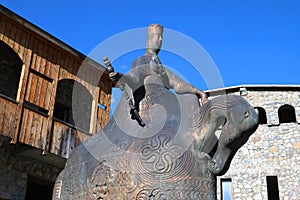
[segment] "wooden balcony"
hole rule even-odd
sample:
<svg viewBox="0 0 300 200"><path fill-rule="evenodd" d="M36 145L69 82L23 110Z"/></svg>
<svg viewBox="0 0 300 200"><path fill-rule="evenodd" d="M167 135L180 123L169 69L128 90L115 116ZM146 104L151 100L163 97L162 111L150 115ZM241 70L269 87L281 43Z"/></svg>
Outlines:
<svg viewBox="0 0 300 200"><path fill-rule="evenodd" d="M84 140L92 136L94 134L89 133L63 121L55 118L51 117L44 113L34 109L27 105L22 105L14 100L7 97L3 95L0 95L0 134L11 138L15 142L20 142L45 151L67 158L70 154L73 149ZM22 111L21 120L18 120L18 113Z"/></svg>
<svg viewBox="0 0 300 200"><path fill-rule="evenodd" d="M67 158L74 147L87 138L94 134L106 125L109 119L110 113L110 105L112 84L105 70L105 67L92 59L87 57L76 50L27 21L11 12L0 5L0 118L0 134L12 139L12 143L22 143L62 157ZM80 119L73 119L77 112ZM72 105L80 105L76 108L72 109ZM75 123L76 120L80 123Z"/></svg>
<svg viewBox="0 0 300 200"><path fill-rule="evenodd" d="M77 128L60 120L54 118L53 123L53 129L51 139L50 152L61 156L67 159L73 149L79 144L86 139L92 136L92 134L85 132L84 131Z"/></svg>

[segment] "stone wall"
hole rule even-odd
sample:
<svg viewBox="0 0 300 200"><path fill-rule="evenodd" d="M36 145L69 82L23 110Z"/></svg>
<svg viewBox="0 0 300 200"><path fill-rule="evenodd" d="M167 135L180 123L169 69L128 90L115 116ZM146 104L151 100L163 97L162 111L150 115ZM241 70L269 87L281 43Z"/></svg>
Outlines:
<svg viewBox="0 0 300 200"><path fill-rule="evenodd" d="M19 200L25 199L27 190L27 185L31 176L38 180L42 183L49 183L54 184L56 178L60 172L61 168L42 161L41 160L33 159L32 157L24 156L26 151L37 151L30 147L20 143L16 144L11 144L9 138L0 135L0 199ZM52 195L51 196L43 199L50 199Z"/></svg>
<svg viewBox="0 0 300 200"><path fill-rule="evenodd" d="M236 154L232 162L229 170L224 176L218 177L218 199L221 199L221 194L220 183L222 178L232 178L231 188L232 198L235 200L245 199L249 200L262 199L268 199L266 176L277 176L279 191L279 196L281 200L287 200L300 199L300 124L300 91L277 91L273 90L267 91L251 91L250 87L247 95L243 97L254 107L261 107L265 109L267 118L267 124L260 124L256 132L250 137L248 141ZM297 122L287 123L279 123L278 108L286 104L293 106L295 110Z"/></svg>

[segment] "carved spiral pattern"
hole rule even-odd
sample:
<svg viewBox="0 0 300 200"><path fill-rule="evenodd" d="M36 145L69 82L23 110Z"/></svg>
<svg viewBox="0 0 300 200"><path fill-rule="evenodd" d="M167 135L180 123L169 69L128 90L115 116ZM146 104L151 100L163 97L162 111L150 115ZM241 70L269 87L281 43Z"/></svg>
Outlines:
<svg viewBox="0 0 300 200"><path fill-rule="evenodd" d="M140 154L132 155L127 159L131 161L128 164L131 171L137 174L140 178L142 182L147 183L159 183L157 182L171 183L174 181L174 177L178 177L182 178L190 175L194 169L196 162L192 154L189 150L183 151L179 145L174 142L173 137L167 134L158 134L144 141L140 146Z"/></svg>
<svg viewBox="0 0 300 200"><path fill-rule="evenodd" d="M141 159L143 163L152 165L149 170L153 170L158 172L163 173L169 172L178 166L178 160L181 156L180 147L171 141L171 137L165 134L163 134L151 138L151 140L142 148L141 155Z"/></svg>

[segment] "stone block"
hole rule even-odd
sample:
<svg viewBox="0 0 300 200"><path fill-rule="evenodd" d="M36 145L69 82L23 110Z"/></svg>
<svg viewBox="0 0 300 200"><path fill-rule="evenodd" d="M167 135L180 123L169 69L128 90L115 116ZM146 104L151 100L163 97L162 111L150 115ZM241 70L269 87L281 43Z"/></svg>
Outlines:
<svg viewBox="0 0 300 200"><path fill-rule="evenodd" d="M271 146L271 148L270 146L268 150L272 153L277 152L278 152L279 148L278 146Z"/></svg>
<svg viewBox="0 0 300 200"><path fill-rule="evenodd" d="M300 149L300 142L295 142L297 143L293 143L293 147L296 149Z"/></svg>

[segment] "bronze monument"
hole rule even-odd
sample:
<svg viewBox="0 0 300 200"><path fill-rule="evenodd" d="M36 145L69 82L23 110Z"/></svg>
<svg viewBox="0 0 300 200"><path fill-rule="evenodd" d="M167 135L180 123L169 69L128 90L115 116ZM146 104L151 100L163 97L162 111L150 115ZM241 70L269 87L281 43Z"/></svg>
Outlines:
<svg viewBox="0 0 300 200"><path fill-rule="evenodd" d="M187 199L191 200L195 199L216 199L216 176L224 174L228 169L231 161L236 152L248 139L258 126L258 116L254 109L242 97L235 95L225 95L209 100L205 93L180 79L169 70L163 67L157 55L161 47L163 27L157 24L148 26L148 36L146 53L134 61L128 74L122 74L115 72L107 58L103 59L108 68L109 76L123 92L123 96L110 121L101 131L81 144L73 151L66 164L65 168L60 174L56 182L53 194L53 199L71 200L76 199L121 199ZM216 140L215 131L221 127L221 132L217 143ZM168 89L174 89L175 94ZM198 98L201 97L201 105Z"/></svg>

